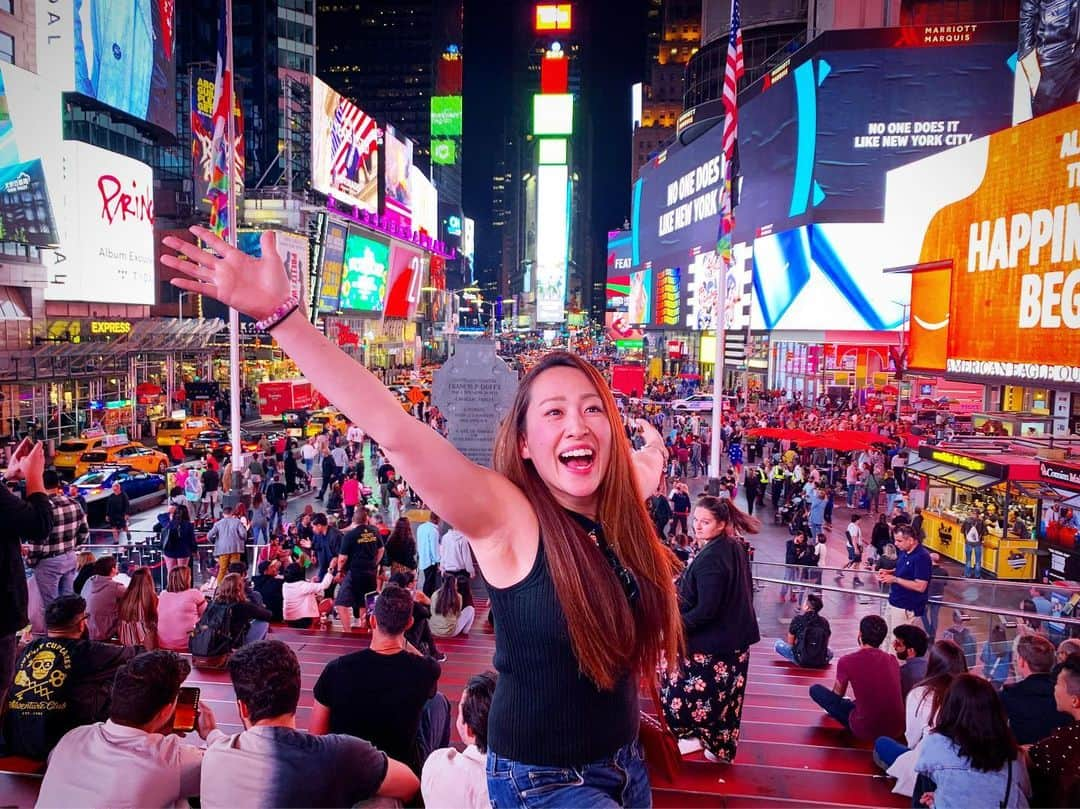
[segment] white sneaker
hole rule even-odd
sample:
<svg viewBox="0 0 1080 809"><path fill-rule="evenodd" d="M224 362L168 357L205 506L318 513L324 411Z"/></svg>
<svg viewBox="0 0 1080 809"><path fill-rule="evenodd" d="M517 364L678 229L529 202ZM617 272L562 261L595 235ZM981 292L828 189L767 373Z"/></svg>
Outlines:
<svg viewBox="0 0 1080 809"><path fill-rule="evenodd" d="M699 738L693 736L692 738L680 739L678 745L680 754L684 756L698 751L702 749L702 744Z"/></svg>

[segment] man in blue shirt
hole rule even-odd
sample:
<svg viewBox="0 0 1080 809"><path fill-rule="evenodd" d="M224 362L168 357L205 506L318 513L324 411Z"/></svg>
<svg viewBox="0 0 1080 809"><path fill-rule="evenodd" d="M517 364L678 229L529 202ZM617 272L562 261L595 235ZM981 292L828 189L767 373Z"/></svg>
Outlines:
<svg viewBox="0 0 1080 809"><path fill-rule="evenodd" d="M437 588L440 582L439 569L439 517L432 512L429 521L420 524L416 531L416 536L419 558L419 567L423 573L422 591L430 598Z"/></svg>
<svg viewBox="0 0 1080 809"><path fill-rule="evenodd" d="M929 587L932 565L930 554L915 535L910 525L900 524L894 530L894 541L898 554L895 571L879 570L877 576L879 583L890 584L889 601L886 617L890 630L901 624L911 624L924 614L929 597Z"/></svg>

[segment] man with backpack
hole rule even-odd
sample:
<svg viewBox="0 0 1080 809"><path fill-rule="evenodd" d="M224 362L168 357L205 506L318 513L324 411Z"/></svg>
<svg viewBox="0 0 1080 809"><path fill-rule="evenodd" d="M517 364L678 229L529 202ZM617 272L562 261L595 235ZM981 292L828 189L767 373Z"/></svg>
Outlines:
<svg viewBox="0 0 1080 809"><path fill-rule="evenodd" d="M827 648L831 635L831 629L828 621L819 614L824 605L822 600L818 595L811 594L806 597L803 611L791 621L786 640L776 640L774 649L780 656L800 666L810 668L825 668L834 654Z"/></svg>

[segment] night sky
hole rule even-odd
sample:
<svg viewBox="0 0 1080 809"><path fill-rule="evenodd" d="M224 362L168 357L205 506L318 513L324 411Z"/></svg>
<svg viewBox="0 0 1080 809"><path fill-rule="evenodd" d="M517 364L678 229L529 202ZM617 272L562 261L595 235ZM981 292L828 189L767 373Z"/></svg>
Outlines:
<svg viewBox="0 0 1080 809"><path fill-rule="evenodd" d="M646 0L577 0L575 6L587 5L590 25L583 51L583 91L589 106L582 112L592 120L594 135L590 172L593 183L593 237L600 249L594 254L598 262L606 258L606 231L619 226L629 216L631 159L630 86L646 79ZM533 3L522 0L465 0L464 69L464 209L477 222L477 267L483 281L497 265L500 247L494 240L491 225L491 181L496 161L502 153L500 140L504 121L509 121L514 95L531 94L538 88L514 87L514 66L526 57L514 51L531 41L531 34L523 30Z"/></svg>

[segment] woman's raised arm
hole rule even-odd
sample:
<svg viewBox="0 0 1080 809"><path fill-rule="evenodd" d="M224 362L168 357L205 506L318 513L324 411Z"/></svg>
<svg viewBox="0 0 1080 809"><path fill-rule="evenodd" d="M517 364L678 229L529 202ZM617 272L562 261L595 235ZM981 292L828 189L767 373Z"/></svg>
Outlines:
<svg viewBox="0 0 1080 809"><path fill-rule="evenodd" d="M535 533L536 518L523 493L505 478L468 460L437 432L405 412L395 397L372 373L325 338L300 312L284 318L273 330L275 340L321 393L377 442L400 473L429 506L477 544L489 540L510 540L514 533ZM227 244L206 228L194 227L190 231L219 255L172 237L166 237L164 243L190 260L164 255L161 263L188 276L171 281L176 287L212 297L257 319L267 318L291 295L289 280L276 249L276 238L271 230L261 236L262 259L253 258ZM477 547L480 557L490 555Z"/></svg>

